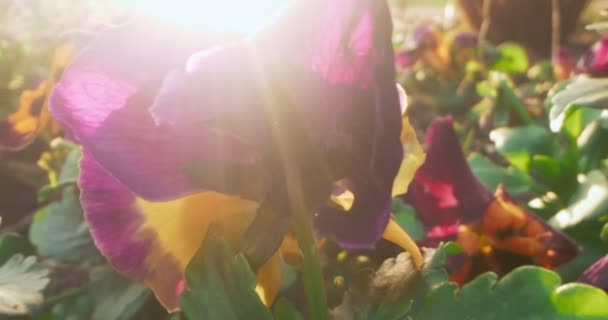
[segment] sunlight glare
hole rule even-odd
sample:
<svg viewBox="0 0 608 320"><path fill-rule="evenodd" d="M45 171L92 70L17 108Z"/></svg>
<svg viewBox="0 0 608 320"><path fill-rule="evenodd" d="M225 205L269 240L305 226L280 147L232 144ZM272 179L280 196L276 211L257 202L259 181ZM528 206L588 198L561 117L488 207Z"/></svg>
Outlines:
<svg viewBox="0 0 608 320"><path fill-rule="evenodd" d="M214 32L223 32L238 33L246 36L254 33L270 21L275 14L280 10L287 1L283 0L179 0L175 1L157 0L114 0L119 6L139 13L157 18L169 23L189 28L195 31Z"/></svg>

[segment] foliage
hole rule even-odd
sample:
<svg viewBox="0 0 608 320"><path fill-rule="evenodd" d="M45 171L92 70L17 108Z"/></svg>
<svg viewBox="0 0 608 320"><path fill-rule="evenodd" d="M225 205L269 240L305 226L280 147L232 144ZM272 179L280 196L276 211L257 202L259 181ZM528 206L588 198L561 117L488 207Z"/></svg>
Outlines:
<svg viewBox="0 0 608 320"><path fill-rule="evenodd" d="M187 268L186 273L187 288L180 298L180 302L186 316L190 319L254 319L258 320L272 319L272 314L264 305L255 292L255 275L251 270L245 257L241 254L236 255L225 241L218 238L214 233L209 232L201 248ZM278 306L281 315L288 314L293 314L288 306Z"/></svg>
<svg viewBox="0 0 608 320"><path fill-rule="evenodd" d="M491 273L483 274L459 289L456 285L449 283L443 283L432 290L427 297L421 310L414 319L446 319L454 317L460 319L532 319L537 317L549 319L603 319L608 317L608 296L601 290L590 286L579 284L572 284L560 286L561 281L558 275L548 270L537 267L528 266L517 269L498 281L497 276Z"/></svg>

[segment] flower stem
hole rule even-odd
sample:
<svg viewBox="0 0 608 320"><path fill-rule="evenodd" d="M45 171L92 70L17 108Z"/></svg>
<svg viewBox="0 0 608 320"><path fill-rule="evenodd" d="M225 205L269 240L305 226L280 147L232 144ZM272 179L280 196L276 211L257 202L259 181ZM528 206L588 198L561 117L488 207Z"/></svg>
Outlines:
<svg viewBox="0 0 608 320"><path fill-rule="evenodd" d="M304 283L309 309L309 318L317 320L327 320L329 317L323 276L316 243L313 232L311 214L307 211L303 201L300 183L300 173L296 168L292 168L288 174L288 192L290 199L295 234L301 251L303 255L303 273Z"/></svg>
<svg viewBox="0 0 608 320"><path fill-rule="evenodd" d="M526 108L520 99L512 88L508 85L506 81L502 81L500 84L500 87L505 95L506 99L508 100L510 105L520 118L526 125L531 125L535 123L533 119L528 112Z"/></svg>

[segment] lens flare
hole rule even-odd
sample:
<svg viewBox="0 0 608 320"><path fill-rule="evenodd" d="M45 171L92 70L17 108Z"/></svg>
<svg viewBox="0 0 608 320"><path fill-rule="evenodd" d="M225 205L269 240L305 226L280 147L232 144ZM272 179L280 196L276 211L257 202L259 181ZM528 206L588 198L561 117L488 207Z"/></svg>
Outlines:
<svg viewBox="0 0 608 320"><path fill-rule="evenodd" d="M157 0L113 0L118 6L138 13L160 19L168 23L189 28L196 31L238 33L246 36L254 33L271 20L284 5L288 1L284 0L181 0L174 1Z"/></svg>

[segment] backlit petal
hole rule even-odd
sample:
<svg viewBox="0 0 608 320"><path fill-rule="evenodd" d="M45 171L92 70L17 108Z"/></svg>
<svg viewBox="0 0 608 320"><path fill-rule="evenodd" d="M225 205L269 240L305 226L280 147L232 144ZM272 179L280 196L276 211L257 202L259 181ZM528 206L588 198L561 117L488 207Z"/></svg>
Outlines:
<svg viewBox="0 0 608 320"><path fill-rule="evenodd" d="M391 40L392 24L385 1L359 0L297 1L267 28L251 39L228 46L213 48L194 55L184 67L174 68L166 79L152 109L157 124L177 127L194 123L229 132L260 152L263 158L277 158L277 150L289 145L299 150L301 166L315 170L303 170L307 180L320 179L319 184L309 182L311 193L322 189L324 170L329 171L332 179L348 178L353 185L354 202L348 216L343 216L344 210L321 206L315 223L320 234L331 237L348 248L370 248L381 237L390 215L392 185L401 161L403 150L399 138L401 128L399 99L394 83L394 57Z"/></svg>
<svg viewBox="0 0 608 320"><path fill-rule="evenodd" d="M264 264L259 268L257 275L257 284L256 291L265 305L270 306L274 301L279 291L281 284L281 274L282 272L281 259L278 251Z"/></svg>
<svg viewBox="0 0 608 320"><path fill-rule="evenodd" d="M173 311L178 307L177 298L183 287L182 281L185 268L198 249L205 236L208 227L212 222L220 235L231 242L236 246L242 234L252 219L257 207L256 203L216 193L206 192L167 202L150 202L137 197L104 169L85 151L81 164L81 173L79 184L81 191L81 200L91 232L97 246L117 270L151 288L166 308Z"/></svg>
<svg viewBox="0 0 608 320"><path fill-rule="evenodd" d="M493 194L479 182L472 172L461 149L459 141L453 127L451 118L441 118L434 121L428 129L426 138L427 148L427 155L424 164L418 169L413 180L410 184L406 199L416 210L417 215L427 229L427 238L432 244L436 244L443 239L454 239L457 233L459 224L478 220L483 214L493 198Z"/></svg>
<svg viewBox="0 0 608 320"><path fill-rule="evenodd" d="M481 221L481 232L488 238L490 243L494 248L507 251L532 258L534 262L548 268L554 268L571 260L579 253L580 249L574 240L565 234L553 228L540 218L526 211L514 202L501 184L496 192L496 198L489 206Z"/></svg>
<svg viewBox="0 0 608 320"><path fill-rule="evenodd" d="M246 165L256 161L255 156L241 147L241 142L214 130L198 126L184 127L157 126L148 111L168 69L183 62L187 56L197 48L208 46L205 35L193 35L157 28L154 24L138 21L131 24L108 30L98 35L67 69L52 94L50 105L53 116L64 125L74 139L81 143L97 162L132 191L147 199L165 200L199 191L205 187L191 181L187 173L189 167L197 166L199 162L210 161L209 168L210 183L221 184L223 168L234 158ZM189 39L202 39L195 42Z"/></svg>

